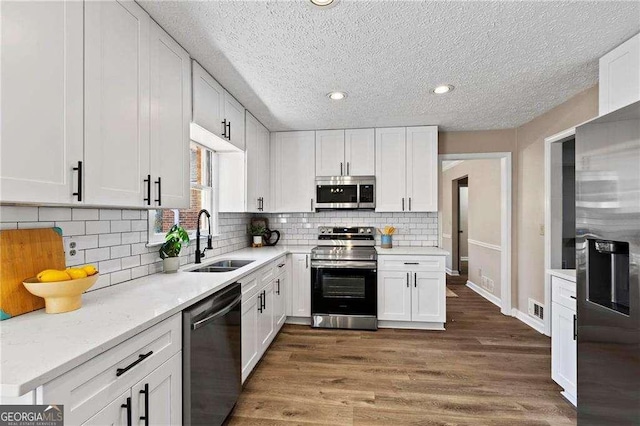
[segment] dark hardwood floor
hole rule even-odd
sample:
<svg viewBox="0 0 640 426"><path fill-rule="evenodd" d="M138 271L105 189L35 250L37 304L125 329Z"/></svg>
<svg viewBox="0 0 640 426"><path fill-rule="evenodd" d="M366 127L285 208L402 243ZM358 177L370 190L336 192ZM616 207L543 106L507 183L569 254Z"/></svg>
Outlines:
<svg viewBox="0 0 640 426"><path fill-rule="evenodd" d="M447 298L447 330L443 332L381 329L375 332L312 329L302 326L285 326L247 382L229 423L233 425L278 425L301 424L359 425L572 425L576 423L575 409L559 395L561 389L550 379L550 339L538 333L514 318L503 316L496 307L464 286L450 284L459 298Z"/></svg>

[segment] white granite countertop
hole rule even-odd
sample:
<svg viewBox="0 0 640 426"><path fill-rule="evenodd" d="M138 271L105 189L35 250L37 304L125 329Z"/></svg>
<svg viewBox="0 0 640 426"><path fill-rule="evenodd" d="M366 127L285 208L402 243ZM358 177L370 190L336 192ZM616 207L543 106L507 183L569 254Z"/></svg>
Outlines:
<svg viewBox="0 0 640 426"><path fill-rule="evenodd" d="M546 271L551 275L571 281L575 283L576 281L576 270L574 269L550 269Z"/></svg>
<svg viewBox="0 0 640 426"><path fill-rule="evenodd" d="M232 272L210 274L204 273L190 273L186 271L195 268L194 264L187 265L175 274L155 274L107 288L84 294L82 309L62 314L47 314L42 310L15 317L0 323L0 393L4 396L20 396L44 384L66 372L190 306L286 253L309 253L312 246L282 246L257 248L248 248L206 260L200 266L223 259L254 259L253 263Z"/></svg>
<svg viewBox="0 0 640 426"><path fill-rule="evenodd" d="M376 247L377 253L380 255L419 255L442 256L447 256L449 252L441 248L437 247L424 247L398 246L390 249L378 247Z"/></svg>

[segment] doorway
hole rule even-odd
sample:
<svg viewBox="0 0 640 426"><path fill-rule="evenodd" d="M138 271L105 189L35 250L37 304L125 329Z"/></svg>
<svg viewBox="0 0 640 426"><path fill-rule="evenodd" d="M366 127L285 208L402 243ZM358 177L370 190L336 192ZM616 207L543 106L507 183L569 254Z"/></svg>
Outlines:
<svg viewBox="0 0 640 426"><path fill-rule="evenodd" d="M459 275L466 280L468 273L469 252L468 243L468 223L469 201L469 192L468 177L464 177L464 178L457 180L457 195L458 201L457 205L458 233L458 267Z"/></svg>

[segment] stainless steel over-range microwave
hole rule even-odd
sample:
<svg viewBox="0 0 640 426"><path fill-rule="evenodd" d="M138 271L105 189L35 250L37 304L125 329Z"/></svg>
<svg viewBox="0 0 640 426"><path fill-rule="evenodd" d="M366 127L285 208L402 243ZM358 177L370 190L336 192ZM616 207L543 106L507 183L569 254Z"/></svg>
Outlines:
<svg viewBox="0 0 640 426"><path fill-rule="evenodd" d="M335 209L375 209L375 176L336 176L334 177L320 177L316 178L316 210Z"/></svg>

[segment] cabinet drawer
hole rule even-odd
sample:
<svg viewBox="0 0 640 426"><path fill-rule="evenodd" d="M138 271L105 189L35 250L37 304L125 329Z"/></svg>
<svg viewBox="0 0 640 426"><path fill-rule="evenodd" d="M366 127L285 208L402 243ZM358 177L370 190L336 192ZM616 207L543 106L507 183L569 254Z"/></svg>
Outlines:
<svg viewBox="0 0 640 426"><path fill-rule="evenodd" d="M261 287L271 282L275 277L276 272L275 269L275 264L272 262L266 266L262 268L258 271L258 273L260 280L260 284L259 284Z"/></svg>
<svg viewBox="0 0 640 426"><path fill-rule="evenodd" d="M380 270L389 271L409 271L414 272L429 271L444 272L444 256L388 256L379 256L378 261L378 266Z"/></svg>
<svg viewBox="0 0 640 426"><path fill-rule="evenodd" d="M288 264L287 262L286 255L283 256L275 260L273 264L274 266L274 278L277 278L285 273L288 269Z"/></svg>
<svg viewBox="0 0 640 426"><path fill-rule="evenodd" d="M257 272L246 276L240 279L242 295L242 301L246 300L256 294L258 289L259 283L259 272Z"/></svg>
<svg viewBox="0 0 640 426"><path fill-rule="evenodd" d="M576 310L576 283L554 276L551 277L552 283L552 301L560 304L574 311Z"/></svg>
<svg viewBox="0 0 640 426"><path fill-rule="evenodd" d="M181 350L182 342L182 314L178 314L148 329L101 354L43 386L43 402L47 404L64 404L65 420L68 424L81 424L113 401L116 396L120 395ZM141 359L140 355L148 355ZM126 371L120 370L129 367Z"/></svg>

